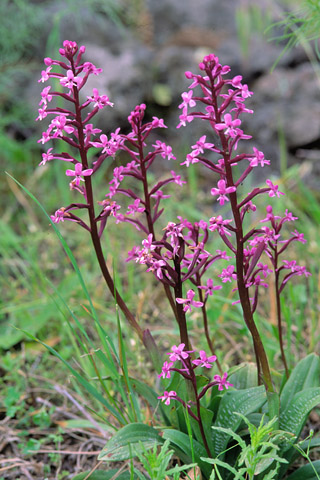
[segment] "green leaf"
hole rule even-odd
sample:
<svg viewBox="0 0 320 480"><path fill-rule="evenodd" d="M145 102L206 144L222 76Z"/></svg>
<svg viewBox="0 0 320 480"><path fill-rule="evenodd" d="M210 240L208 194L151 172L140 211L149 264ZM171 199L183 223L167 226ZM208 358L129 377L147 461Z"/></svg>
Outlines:
<svg viewBox="0 0 320 480"><path fill-rule="evenodd" d="M158 406L159 402L157 393L153 390L153 388L148 385L144 382L134 378L130 377L131 386L134 391L135 391L149 403L151 407L155 408ZM160 405L161 407L161 402Z"/></svg>
<svg viewBox="0 0 320 480"><path fill-rule="evenodd" d="M266 399L265 390L263 386L260 386L238 391L234 390L228 390L224 395L221 400L215 424L216 427L230 428L235 432L241 423L241 419L237 413L240 413L245 416L257 410L265 403ZM213 430L212 437L214 449L213 452L215 457L220 454L226 449L230 436L224 432Z"/></svg>
<svg viewBox="0 0 320 480"><path fill-rule="evenodd" d="M86 471L76 475L76 476L72 477L72 480L83 480L87 478L88 476L88 480L109 480L116 476L117 480L130 480L131 477L130 472L126 471L121 473L118 476L117 474L119 470L117 469L113 469L106 471L102 470L98 470L94 471L90 476L90 471Z"/></svg>
<svg viewBox="0 0 320 480"><path fill-rule="evenodd" d="M232 368L228 373L228 379L233 385L236 390L240 390L258 386L257 385L257 371L256 364L252 363L244 363Z"/></svg>
<svg viewBox="0 0 320 480"><path fill-rule="evenodd" d="M244 451L245 447L246 449L246 444L242 437L229 428L225 428L220 426L212 426L212 429L220 431L225 433L234 439Z"/></svg>
<svg viewBox="0 0 320 480"><path fill-rule="evenodd" d="M287 407L280 415L280 428L287 431L291 432L298 437L304 425L311 410L319 404L320 404L320 387L317 388L309 388L305 390L299 392L294 395Z"/></svg>
<svg viewBox="0 0 320 480"><path fill-rule="evenodd" d="M309 388L315 387L319 387L320 377L320 359L318 355L313 353L298 362L298 363L292 372L282 391L280 398L281 411L284 411L291 402L295 394Z"/></svg>
<svg viewBox="0 0 320 480"><path fill-rule="evenodd" d="M303 466L301 467L286 478L286 480L319 480L320 472L320 460L311 463Z"/></svg>
<svg viewBox="0 0 320 480"><path fill-rule="evenodd" d="M189 436L186 434L177 430L169 429L165 429L163 432L163 439L170 439L170 446L174 449L177 456L185 463L196 462L205 476L209 478L211 471L211 467L200 458L208 455L203 445L193 439L191 448Z"/></svg>
<svg viewBox="0 0 320 480"><path fill-rule="evenodd" d="M155 428L141 423L132 423L127 425L118 431L107 443L98 456L98 460L111 461L119 461L133 457L131 445L135 444L135 449L139 448L140 441L145 448L149 448L157 444L162 444L163 440Z"/></svg>

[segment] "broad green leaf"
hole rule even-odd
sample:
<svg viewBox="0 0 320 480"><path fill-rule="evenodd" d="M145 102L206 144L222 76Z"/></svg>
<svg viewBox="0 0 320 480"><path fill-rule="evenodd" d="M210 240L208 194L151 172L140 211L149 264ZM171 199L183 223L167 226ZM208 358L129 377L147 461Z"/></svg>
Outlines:
<svg viewBox="0 0 320 480"><path fill-rule="evenodd" d="M127 425L118 431L107 443L98 456L98 460L111 461L120 461L132 457L132 445L135 445L135 449L139 448L140 441L145 448L149 448L157 444L162 444L164 440L160 436L156 429L148 425L141 423L132 423Z"/></svg>
<svg viewBox="0 0 320 480"><path fill-rule="evenodd" d="M228 379L233 385L236 390L240 390L258 386L257 385L257 369L255 363L243 363L239 365L231 369L231 370L228 374Z"/></svg>
<svg viewBox="0 0 320 480"><path fill-rule="evenodd" d="M72 480L83 480L87 478L88 476L88 480L110 480L114 477L115 477L119 480L130 480L131 476L129 471L127 471L123 472L118 475L117 475L119 470L117 469L112 469L107 471L101 470L97 470L90 474L90 470L76 475L76 476L72 477ZM138 478L136 476L136 474L134 478Z"/></svg>
<svg viewBox="0 0 320 480"><path fill-rule="evenodd" d="M287 480L319 480L320 474L320 460L311 463L303 466L291 474L285 479Z"/></svg>
<svg viewBox="0 0 320 480"><path fill-rule="evenodd" d="M192 449L190 443L190 439L188 435L182 432L175 430L169 429L163 430L163 439L170 439L170 446L174 449L176 454L183 462L188 463L192 461L196 462L205 476L209 478L211 471L211 467L200 458L209 456L208 455L203 445L193 439L192 444Z"/></svg>
<svg viewBox="0 0 320 480"><path fill-rule="evenodd" d="M265 403L266 399L265 388L262 386L241 390L228 390L224 395L221 400L215 424L216 427L230 428L235 432L241 423L241 419L237 413L240 413L245 416L257 410ZM216 456L220 454L226 449L230 436L223 432L217 430L213 430L212 437L214 449L213 453ZM222 454L219 458L223 458Z"/></svg>
<svg viewBox="0 0 320 480"><path fill-rule="evenodd" d="M212 429L220 431L225 433L234 439L239 445L242 449L245 449L246 447L246 443L242 438L242 437L229 428L220 427L216 426L212 426Z"/></svg>
<svg viewBox="0 0 320 480"><path fill-rule="evenodd" d="M157 394L152 387L151 387L144 382L130 377L131 386L133 390L137 392L140 395L149 403L151 407L156 408L159 403L158 395Z"/></svg>
<svg viewBox="0 0 320 480"><path fill-rule="evenodd" d="M320 387L317 388L309 388L305 390L301 391L297 393L291 398L290 403L284 411L280 415L280 428L287 431L291 432L298 437L304 425L311 410L319 404L320 404Z"/></svg>
<svg viewBox="0 0 320 480"><path fill-rule="evenodd" d="M291 402L295 394L309 388L316 387L320 387L320 359L318 355L313 353L298 362L298 363L292 372L281 393L280 400L281 411L284 411Z"/></svg>

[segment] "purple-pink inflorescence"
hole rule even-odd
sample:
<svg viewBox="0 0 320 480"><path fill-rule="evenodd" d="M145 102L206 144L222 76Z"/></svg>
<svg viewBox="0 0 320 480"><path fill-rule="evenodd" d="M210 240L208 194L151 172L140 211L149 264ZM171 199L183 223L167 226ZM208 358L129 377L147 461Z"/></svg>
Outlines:
<svg viewBox="0 0 320 480"><path fill-rule="evenodd" d="M213 346L210 338L206 309L207 302L222 285L216 285L209 270L217 260L230 261L217 277L222 284L231 283L238 294L244 318L253 339L258 369L268 390L273 390L267 359L253 317L257 306L259 289L268 287L268 277L273 271L277 299L292 276L310 275L305 267L297 265L295 261L279 259L293 241L305 242L304 235L294 230L288 240L282 238L282 226L297 219L287 209L283 217L275 216L271 206L267 206L267 217L257 226L246 232L244 220L249 213L257 211L253 201L259 195L279 199L283 194L270 178L266 180L266 186L255 186L247 193L243 193L243 183L253 170L270 164L261 151L254 147L250 153L243 153L238 143L252 138L242 130L241 115L254 113L244 103L252 94L240 75L228 79L230 67L221 65L215 54L207 55L199 65L200 73L185 72L191 83L187 92L182 93L178 129L196 120L205 121L211 129L215 143L204 134L191 147L191 151L180 164L185 166L200 163L210 171L216 179L210 191L218 210L226 205L230 212L226 220L219 211L209 219L192 222L179 216L177 222L169 222L160 235L156 230L156 224L164 210L165 200L170 197L163 190L170 183L181 186L186 182L174 170L150 184L149 170L156 159L170 162L176 159L171 147L161 140L153 140L149 144L149 136L154 130L167 128L163 120L154 116L151 121L145 121L146 104L137 105L128 117L130 131L124 135L119 128L107 135L93 125L92 120L103 108L112 108L113 104L107 95L100 93L96 88L82 100L82 91L90 75L99 75L102 70L91 63L81 61L86 48L66 39L60 51L63 60L44 59L46 67L41 73L40 84L54 79L60 83L60 89L54 90L48 85L42 90L37 120L44 120L49 114L54 116L38 143L61 140L74 148L76 153L54 153L52 145L42 156L41 167L57 160L71 164L65 173L70 179L70 188L82 196L82 200L60 208L50 217L55 224L68 220L77 223L90 232L100 266L111 293L115 295L120 307L142 339L144 333L114 288L112 278L106 266L100 241L108 220L130 223L145 235L142 246L134 246L128 254L128 260L145 266L163 286L179 327L181 344L191 349L185 316L197 307L201 312L207 340L213 357ZM112 163L121 150L127 158L127 163L115 165L105 198L95 201L93 192L92 179L107 159ZM215 231L225 244L226 250L209 251L209 238ZM76 215L76 210L88 210L89 222ZM282 344L280 302L278 301L278 327ZM67 107L53 106L55 97L63 99ZM199 362L207 366L209 361L201 352ZM223 376L215 379L221 387L227 379ZM161 376L168 375L171 367L166 370ZM125 200L125 209L119 202ZM126 178L131 180L128 187Z"/></svg>
<svg viewBox="0 0 320 480"><path fill-rule="evenodd" d="M165 361L163 365L161 373L157 376L166 379L171 378L171 372L177 372L187 380L190 381L194 388L195 398L195 402L192 401L186 402L179 397L177 392L173 391L165 391L163 395L159 396L158 399L162 400L167 405L169 405L171 400L176 400L189 409L194 403L198 404L200 400L210 388L217 386L219 391L234 386L229 382L227 380L227 373L225 373L221 376L219 375L215 375L212 381L205 385L200 392L198 391L195 370L199 367L210 369L218 358L214 354L208 357L205 351L201 350L199 352L199 357L193 360L190 355L193 351L185 350L185 345L183 343L177 346L175 345L171 348L171 352L168 353L170 362ZM199 422L199 418L192 412L189 413ZM174 366L175 362L179 362L180 366Z"/></svg>

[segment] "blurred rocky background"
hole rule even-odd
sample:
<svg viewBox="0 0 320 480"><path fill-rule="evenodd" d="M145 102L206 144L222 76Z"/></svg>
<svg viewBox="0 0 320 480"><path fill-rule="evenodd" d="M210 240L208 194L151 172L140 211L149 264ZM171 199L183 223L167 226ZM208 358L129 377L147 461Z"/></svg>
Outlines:
<svg viewBox="0 0 320 480"><path fill-rule="evenodd" d="M298 173L317 189L320 170L319 154L320 146L320 85L319 62L313 44L303 39L302 44L286 50L287 39L273 40L287 33L281 23L286 17L286 12L296 11L302 2L278 0L182 0L1 0L0 5L0 103L1 107L0 130L0 160L3 165L12 155L11 149L16 150L18 159L16 169L23 174L30 150L37 148L36 141L44 125L34 123L39 96L43 84L36 83L43 65L43 56L58 58L58 49L64 39L74 40L87 46L86 58L103 69L103 73L94 79L96 87L103 93L107 93L116 106L112 109L105 109L99 119L100 127L107 133L119 126L126 129L128 115L137 103L145 102L148 106L147 115L163 117L170 128L159 133L181 154L187 153L191 131L194 137L203 135L205 126L195 122L177 132L180 96L189 87L184 75L185 70L196 71L198 63L204 55L213 52L219 56L221 63L231 65L233 75L241 75L254 93L247 105L256 113L246 116L244 130L253 136L255 146L264 151L266 157L271 159L273 171L283 174L289 165L299 165ZM91 83L83 94L91 94ZM33 169L36 164L32 157Z"/></svg>

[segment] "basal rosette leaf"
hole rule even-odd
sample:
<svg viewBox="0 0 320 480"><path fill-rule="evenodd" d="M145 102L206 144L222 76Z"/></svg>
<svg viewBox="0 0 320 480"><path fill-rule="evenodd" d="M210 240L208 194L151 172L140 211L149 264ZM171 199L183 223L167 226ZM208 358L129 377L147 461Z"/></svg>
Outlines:
<svg viewBox="0 0 320 480"><path fill-rule="evenodd" d="M258 386L257 385L257 368L255 364L246 362L236 366L230 369L228 373L229 378L231 382L236 390L240 390Z"/></svg>
<svg viewBox="0 0 320 480"><path fill-rule="evenodd" d="M285 410L292 400L295 394L309 388L316 387L320 387L320 360L319 356L313 353L298 362L298 363L292 372L281 393L280 400L281 411Z"/></svg>
<svg viewBox="0 0 320 480"><path fill-rule="evenodd" d="M141 423L132 423L127 425L117 432L107 443L98 456L98 460L109 461L120 461L133 457L133 451L132 446L134 445L135 451L142 444L145 448L149 448L157 444L162 444L163 440L156 429L148 425Z"/></svg>
<svg viewBox="0 0 320 480"><path fill-rule="evenodd" d="M288 431L292 433L298 437L300 435L301 431L305 424L308 416L311 410L320 404L320 387L315 387L306 389L295 394L288 405L286 409L280 413L280 428L283 430Z"/></svg>

